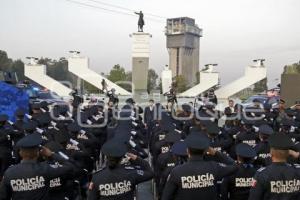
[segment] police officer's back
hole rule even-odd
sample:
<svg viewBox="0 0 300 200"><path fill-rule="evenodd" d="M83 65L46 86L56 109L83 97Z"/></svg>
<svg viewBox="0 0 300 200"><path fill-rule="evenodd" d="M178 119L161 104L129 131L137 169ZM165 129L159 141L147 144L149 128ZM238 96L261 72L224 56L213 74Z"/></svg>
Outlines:
<svg viewBox="0 0 300 200"><path fill-rule="evenodd" d="M8 199L16 200L30 199L31 200L40 200L47 199L50 181L53 177L62 175L72 173L72 166L68 165L59 168L51 167L48 163L44 162L38 162L39 152L43 156L47 157L51 157L64 163L64 159L63 159L58 155L53 153L48 149L43 146L40 152L38 145L40 145L42 141L41 137L39 133L35 133L27 136L21 139L17 144L18 147L20 147L20 154L23 159L22 159L21 163L11 167L5 172L4 177L1 183L0 190L0 200L10 200Z"/></svg>
<svg viewBox="0 0 300 200"><path fill-rule="evenodd" d="M256 170L256 169L252 163L253 158L257 155L255 151L252 147L247 144L243 143L241 143L236 146L237 161L238 165L238 169L232 176L224 178L221 188L222 195L222 199L225 200L229 199L232 200L243 200L248 198L250 189L252 185L254 174L255 176Z"/></svg>
<svg viewBox="0 0 300 200"><path fill-rule="evenodd" d="M162 198L164 200L174 200L188 199L190 200L202 198L205 199L217 199L217 192L215 182L232 173L237 169L235 165L228 166L212 161L207 161L203 160L203 156L207 149L209 148L209 152L214 156L220 157L221 160L229 163L229 159L224 155L219 152L214 151L213 149L209 147L209 142L208 138L204 136L199 133L191 133L186 139L189 155L189 160L187 163L178 166L173 169L169 177L164 190Z"/></svg>
<svg viewBox="0 0 300 200"><path fill-rule="evenodd" d="M270 137L269 141L271 148L272 160L272 164L264 168L259 169L256 174L254 182L250 192L249 200L273 200L277 199L292 200L300 199L300 168L298 165L294 166L286 163L289 156L289 149L293 147L294 145L292 141L288 136L283 134L277 133ZM297 155L299 158L299 153Z"/></svg>
<svg viewBox="0 0 300 200"><path fill-rule="evenodd" d="M134 196L135 186L140 183L149 180L153 177L153 172L147 162L143 160L132 154L127 154L130 158L132 164L140 167L136 168L131 166L124 166L120 164L121 158L125 155L127 151L127 147L123 144L118 141L114 141L114 139L105 143L102 148L102 152L106 155L108 160L107 167L94 174L91 182L89 188L88 200L98 200L102 199L113 200L133 200Z"/></svg>

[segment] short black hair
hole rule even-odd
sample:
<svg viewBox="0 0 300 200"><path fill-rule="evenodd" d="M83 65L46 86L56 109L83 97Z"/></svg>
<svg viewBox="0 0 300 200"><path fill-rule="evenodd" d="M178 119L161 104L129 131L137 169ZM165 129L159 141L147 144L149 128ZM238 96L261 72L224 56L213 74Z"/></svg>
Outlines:
<svg viewBox="0 0 300 200"><path fill-rule="evenodd" d="M243 160L241 161L245 164L252 164L253 162L253 158L248 158L240 156L238 156L240 160Z"/></svg>
<svg viewBox="0 0 300 200"><path fill-rule="evenodd" d="M195 156L200 155L200 156L204 154L205 150L201 149L188 148L189 152L192 156Z"/></svg>

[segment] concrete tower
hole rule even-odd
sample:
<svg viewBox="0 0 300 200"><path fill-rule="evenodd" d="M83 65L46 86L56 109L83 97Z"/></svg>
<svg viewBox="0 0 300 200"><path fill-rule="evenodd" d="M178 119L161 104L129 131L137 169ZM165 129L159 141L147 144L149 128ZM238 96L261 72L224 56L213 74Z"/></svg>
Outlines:
<svg viewBox="0 0 300 200"><path fill-rule="evenodd" d="M167 19L166 33L167 41L167 46L169 54L169 65L172 72L172 76L174 77L179 75L183 75L189 86L195 85L196 81L196 74L199 70L199 49L200 37L202 37L202 30L195 24L195 20L191 18L186 17L177 18Z"/></svg>

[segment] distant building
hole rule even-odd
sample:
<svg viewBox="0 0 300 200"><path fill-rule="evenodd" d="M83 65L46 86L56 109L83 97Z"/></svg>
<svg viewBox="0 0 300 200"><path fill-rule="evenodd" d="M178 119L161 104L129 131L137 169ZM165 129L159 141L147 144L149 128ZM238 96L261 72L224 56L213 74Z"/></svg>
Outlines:
<svg viewBox="0 0 300 200"><path fill-rule="evenodd" d="M166 33L167 41L167 46L169 54L169 66L172 72L172 76L174 77L179 75L183 75L185 79L189 86L194 86L197 80L196 75L199 70L199 57L200 37L202 37L202 30L195 24L195 20L191 18L185 17L167 19Z"/></svg>

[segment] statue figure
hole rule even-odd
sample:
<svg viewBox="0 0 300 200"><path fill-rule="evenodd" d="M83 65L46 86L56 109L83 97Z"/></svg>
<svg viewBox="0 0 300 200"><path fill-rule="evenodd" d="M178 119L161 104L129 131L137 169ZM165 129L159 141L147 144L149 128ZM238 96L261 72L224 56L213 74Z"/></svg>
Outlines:
<svg viewBox="0 0 300 200"><path fill-rule="evenodd" d="M142 11L138 12L135 12L135 14L139 15L138 26L138 32L143 32L143 26L145 25L144 20L144 15Z"/></svg>

